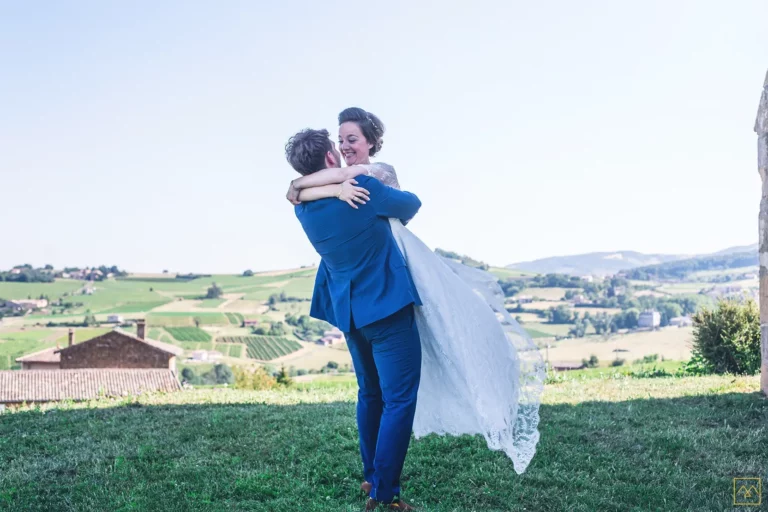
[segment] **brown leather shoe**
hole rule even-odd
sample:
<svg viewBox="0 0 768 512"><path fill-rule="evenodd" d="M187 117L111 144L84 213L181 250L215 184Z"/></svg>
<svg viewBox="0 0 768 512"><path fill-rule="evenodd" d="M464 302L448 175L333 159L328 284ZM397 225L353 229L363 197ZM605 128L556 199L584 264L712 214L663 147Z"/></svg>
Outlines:
<svg viewBox="0 0 768 512"><path fill-rule="evenodd" d="M417 509L403 501L399 500L396 502L388 504L381 503L377 501L370 497L366 505L365 511L371 511L376 510L379 505L382 505L382 510L389 510L401 512L415 511Z"/></svg>
<svg viewBox="0 0 768 512"><path fill-rule="evenodd" d="M368 481L363 481L363 482L360 487L360 490L364 492L366 495L370 495L371 489L372 491L372 483L366 482Z"/></svg>

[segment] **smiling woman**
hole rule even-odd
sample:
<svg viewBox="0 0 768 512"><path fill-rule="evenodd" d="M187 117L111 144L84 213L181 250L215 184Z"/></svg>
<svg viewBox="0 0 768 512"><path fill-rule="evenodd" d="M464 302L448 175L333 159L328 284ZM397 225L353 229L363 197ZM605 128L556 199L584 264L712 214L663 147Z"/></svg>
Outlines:
<svg viewBox="0 0 768 512"><path fill-rule="evenodd" d="M348 166L370 163L370 157L374 156L382 149L385 128L380 119L375 115L357 107L353 107L343 110L339 115L339 148Z"/></svg>

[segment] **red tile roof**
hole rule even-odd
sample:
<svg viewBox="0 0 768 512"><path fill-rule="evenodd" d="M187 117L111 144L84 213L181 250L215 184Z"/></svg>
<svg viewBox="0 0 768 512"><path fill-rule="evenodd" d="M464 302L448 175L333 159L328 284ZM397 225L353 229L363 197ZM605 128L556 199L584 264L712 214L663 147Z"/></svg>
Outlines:
<svg viewBox="0 0 768 512"><path fill-rule="evenodd" d="M184 352L182 348L174 345L147 338L142 339L137 336L119 329L113 329L112 333L117 333L125 337L144 343L162 351L179 357ZM111 333L107 333L79 343L77 345L79 346L91 343L96 344L104 336ZM57 352L65 351L70 348L69 346L57 350Z"/></svg>
<svg viewBox="0 0 768 512"><path fill-rule="evenodd" d="M26 355L22 357L15 359L16 362L33 362L56 363L60 363L60 353L53 353L58 350L60 350L56 347L52 347L30 354Z"/></svg>
<svg viewBox="0 0 768 512"><path fill-rule="evenodd" d="M99 397L101 392L103 396L118 396L133 395L149 391L177 391L182 387L171 369L77 369L73 370L20 370L0 371L0 403L41 402L67 400L85 400Z"/></svg>

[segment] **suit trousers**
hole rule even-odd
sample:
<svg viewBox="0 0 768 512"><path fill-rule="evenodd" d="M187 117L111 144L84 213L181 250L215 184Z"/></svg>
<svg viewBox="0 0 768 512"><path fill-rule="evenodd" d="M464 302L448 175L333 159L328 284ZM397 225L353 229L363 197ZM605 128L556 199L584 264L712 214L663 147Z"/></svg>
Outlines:
<svg viewBox="0 0 768 512"><path fill-rule="evenodd" d="M387 317L361 328L352 327L352 331L345 333L359 386L357 412L360 448L363 465L364 479L373 485L370 496L380 502L388 503L400 495L400 477L410 441L414 418L421 372L421 345L414 314L414 305L412 304Z"/></svg>

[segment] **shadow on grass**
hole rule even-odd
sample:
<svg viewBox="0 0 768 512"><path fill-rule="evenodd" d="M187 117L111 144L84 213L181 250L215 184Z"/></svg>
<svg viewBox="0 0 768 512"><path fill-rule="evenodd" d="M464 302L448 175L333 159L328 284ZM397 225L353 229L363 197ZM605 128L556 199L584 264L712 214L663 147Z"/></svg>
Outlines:
<svg viewBox="0 0 768 512"><path fill-rule="evenodd" d="M254 510L361 511L365 500L359 491L360 468L354 403L336 402L326 404L276 405L242 404L161 405L136 404L114 408L34 411L0 415L0 510L183 511ZM425 511L530 511L725 510L732 507L734 477L765 477L768 466L768 402L758 392L618 402L587 402L574 405L542 405L541 410L541 438L536 456L523 476L514 473L511 461L502 453L489 451L482 437L429 437L412 442L404 473L404 498Z"/></svg>

